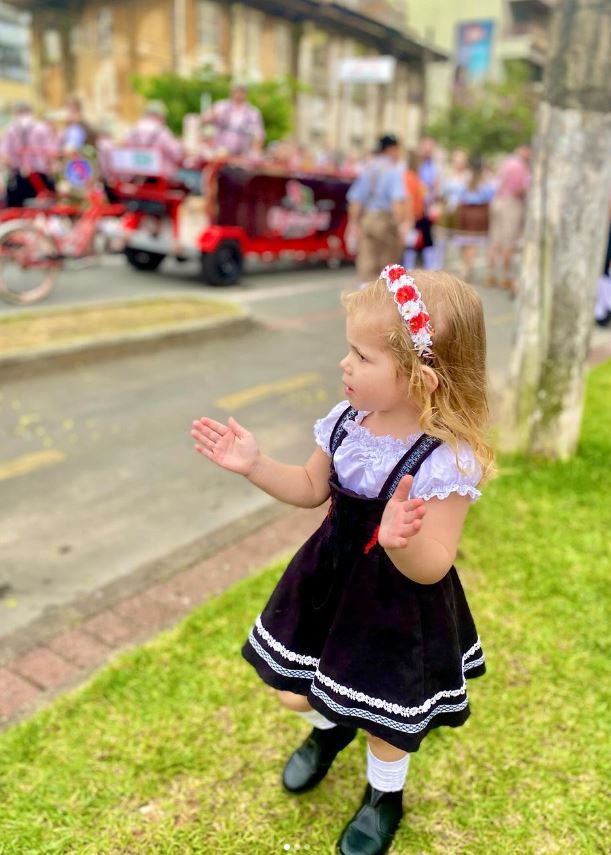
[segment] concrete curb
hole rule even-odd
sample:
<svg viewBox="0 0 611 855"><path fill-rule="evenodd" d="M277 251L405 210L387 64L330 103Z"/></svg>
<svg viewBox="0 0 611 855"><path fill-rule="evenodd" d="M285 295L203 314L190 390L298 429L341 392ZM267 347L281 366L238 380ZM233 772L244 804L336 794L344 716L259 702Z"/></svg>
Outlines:
<svg viewBox="0 0 611 855"><path fill-rule="evenodd" d="M0 730L14 724L61 694L84 681L96 670L123 650L141 643L184 618L197 606L289 551L308 537L325 516L326 506L314 510L292 509L271 499L261 508L237 522L229 524L160 560L136 569L125 577L64 607L52 609L30 624L0 639L2 650L0 661Z"/></svg>
<svg viewBox="0 0 611 855"><path fill-rule="evenodd" d="M19 351L0 357L0 374L4 377L25 377L39 374L46 371L72 367L103 359L113 359L129 354L149 353L162 348L192 344L217 338L241 335L259 325L247 310L241 309L232 315L189 323L168 325L151 330L146 330L85 340L55 347L46 347Z"/></svg>
<svg viewBox="0 0 611 855"><path fill-rule="evenodd" d="M232 543L274 521L288 511L287 507L270 498L264 506L235 521L224 525L206 535L155 560L139 566L117 579L68 603L47 607L41 616L22 627L0 636L0 667L36 645L45 643L52 635L77 624L158 582L165 581L178 572L189 568L213 555Z"/></svg>

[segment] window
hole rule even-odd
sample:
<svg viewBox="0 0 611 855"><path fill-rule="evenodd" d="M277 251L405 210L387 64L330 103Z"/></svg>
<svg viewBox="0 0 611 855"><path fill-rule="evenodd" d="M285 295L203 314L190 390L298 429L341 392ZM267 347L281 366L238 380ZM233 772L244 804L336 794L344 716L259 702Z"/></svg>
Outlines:
<svg viewBox="0 0 611 855"><path fill-rule="evenodd" d="M98 13L97 26L98 24L98 48L100 52L107 53L111 51L112 41L112 10L108 7L101 7Z"/></svg>
<svg viewBox="0 0 611 855"><path fill-rule="evenodd" d="M197 39L199 47L204 49L207 54L214 55L220 54L220 50L222 33L221 28L222 24L221 11L218 4L209 0L199 0L197 7Z"/></svg>
<svg viewBox="0 0 611 855"><path fill-rule="evenodd" d="M277 68L278 74L283 76L292 74L292 33L290 28L282 23L276 26L275 36L276 58Z"/></svg>
<svg viewBox="0 0 611 855"><path fill-rule="evenodd" d="M43 47L44 59L47 64L54 64L60 62L61 56L61 41L59 31L52 29L44 32L43 37Z"/></svg>
<svg viewBox="0 0 611 855"><path fill-rule="evenodd" d="M29 32L25 24L18 20L16 21L0 21L0 77L11 80L22 81L27 81L29 77Z"/></svg>
<svg viewBox="0 0 611 855"><path fill-rule="evenodd" d="M247 10L246 27L246 73L250 80L260 80L262 76L260 58L264 19L262 14L255 10Z"/></svg>
<svg viewBox="0 0 611 855"><path fill-rule="evenodd" d="M320 32L316 33L312 48L311 59L311 84L317 91L326 92L329 84L328 45L328 38L326 33Z"/></svg>

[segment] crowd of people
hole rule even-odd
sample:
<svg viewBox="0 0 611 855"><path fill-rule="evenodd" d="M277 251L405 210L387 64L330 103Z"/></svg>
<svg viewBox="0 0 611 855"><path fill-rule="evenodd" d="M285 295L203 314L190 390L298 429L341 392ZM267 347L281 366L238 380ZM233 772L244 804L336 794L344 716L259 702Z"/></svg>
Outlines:
<svg viewBox="0 0 611 855"><path fill-rule="evenodd" d="M98 173L112 201L113 151L118 146L155 149L158 157L158 175L172 179L180 165L216 158L246 161L270 172L323 172L353 180L348 194L349 210L346 241L356 254L359 276L366 282L389 261L402 262L409 270L419 265L430 270L452 265L466 280L474 278L478 251L487 257L485 283L515 293L516 259L523 233L526 197L530 182L530 147L524 143L494 166L460 148L447 155L431 137L423 137L415 149L405 152L394 134L382 136L373 154L361 158L323 151L315 152L289 139L265 144L265 129L261 112L248 99L248 86L236 81L228 97L212 104L196 118L195 133L180 140L167 125L167 109L163 101L150 101L132 130L116 139L105 126L95 130L84 118L80 102L75 98L68 99L60 125L38 118L28 103L15 104L13 119L0 138L0 163L4 169L6 206L19 208L41 193L54 192L65 161L82 155L96 159Z"/></svg>
<svg viewBox="0 0 611 855"><path fill-rule="evenodd" d="M515 256L522 236L526 196L530 182L530 148L526 145L519 146L514 153L503 159L495 172L480 156L470 156L462 149L455 150L446 163L435 141L428 137L423 138L416 149L404 157L398 139L391 134L380 138L376 152L365 165L349 191L349 242L358 249L357 266L363 281L368 280L383 258L400 259L409 270L420 264L427 269L438 269L450 263L448 255L453 248L460 253L459 271L465 280L473 277L478 246L487 250L487 285L504 287L513 295L515 291Z"/></svg>

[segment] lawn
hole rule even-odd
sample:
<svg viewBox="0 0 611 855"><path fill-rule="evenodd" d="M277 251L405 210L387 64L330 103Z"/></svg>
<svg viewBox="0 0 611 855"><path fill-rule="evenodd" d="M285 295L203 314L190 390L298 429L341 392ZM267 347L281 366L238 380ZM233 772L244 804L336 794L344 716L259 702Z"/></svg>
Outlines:
<svg viewBox="0 0 611 855"><path fill-rule="evenodd" d="M159 298L100 305L71 307L67 309L39 309L0 316L0 356L28 349L64 345L106 337L153 330L161 327L176 326L238 314L238 310L233 304L204 298Z"/></svg>
<svg viewBox="0 0 611 855"><path fill-rule="evenodd" d="M609 403L611 399L611 362L591 372L580 452L568 463L549 463L506 457L500 461L500 474L471 511L458 563L487 658L488 674L468 684L473 715L463 728L435 730L412 759L406 791L406 819L396 839L393 855L510 855L526 853L604 853L611 838L605 788L611 776L608 760L610 725L605 688L609 680L608 621L611 513ZM283 567L265 569L194 612L184 623L146 646L123 655L88 684L0 737L0 854L23 855L38 853L136 853L228 855L272 855L286 852L331 855L339 832L359 801L364 782L364 742L362 735L338 759L325 782L300 799L285 795L278 784L284 759L309 729L299 718L281 709L239 655L241 643Z"/></svg>

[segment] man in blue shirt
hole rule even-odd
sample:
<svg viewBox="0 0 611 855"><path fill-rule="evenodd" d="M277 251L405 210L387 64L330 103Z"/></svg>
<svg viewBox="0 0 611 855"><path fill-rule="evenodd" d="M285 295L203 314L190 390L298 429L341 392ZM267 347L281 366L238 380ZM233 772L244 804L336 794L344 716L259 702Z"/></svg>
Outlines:
<svg viewBox="0 0 611 855"><path fill-rule="evenodd" d="M411 212L405 185L405 168L400 162L400 148L397 138L391 134L380 138L376 152L369 166L359 175L350 188L347 196L349 205L346 241L349 249L354 248L357 256L356 261L357 271L362 282L374 281L386 265L401 262L404 238L411 225Z"/></svg>
<svg viewBox="0 0 611 855"><path fill-rule="evenodd" d="M67 118L67 124L62 136L61 143L63 152L69 155L73 155L80 152L86 144L93 144L94 140L94 136L88 125L83 119L81 105L79 100L75 98L70 98L66 104Z"/></svg>

